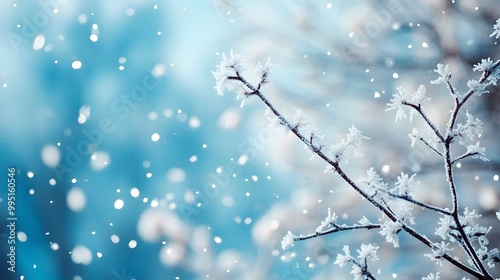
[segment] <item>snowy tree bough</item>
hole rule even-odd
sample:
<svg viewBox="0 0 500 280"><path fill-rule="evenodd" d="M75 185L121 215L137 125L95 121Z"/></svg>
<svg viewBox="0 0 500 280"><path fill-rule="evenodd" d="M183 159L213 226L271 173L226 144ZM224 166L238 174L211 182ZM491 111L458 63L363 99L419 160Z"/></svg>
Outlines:
<svg viewBox="0 0 500 280"><path fill-rule="evenodd" d="M355 225L338 225L336 215L328 210L328 216L316 229L314 233L296 236L289 231L283 239L282 244L284 250L295 242L341 231L365 229L380 229L379 233L395 247L399 247L398 234L403 230L431 249L431 254L424 254L439 265L443 259L470 275L479 279L494 279L486 267L493 267L500 262L500 251L496 248L489 250L486 235L492 228L477 225L475 219L482 217L473 210L466 208L460 213L457 191L452 165L458 161L470 157L488 161L479 142L474 142L482 132L482 122L466 111L464 123L457 123L464 105L471 97L488 93L487 87L496 84L500 76L500 60L493 62L490 58L484 59L472 69L483 73L478 80L470 80L467 84L469 90L463 95L458 94L450 80L452 75L448 65L438 64L435 71L440 77L430 82L434 84L444 83L454 101L454 105L444 132L440 131L423 110L423 105L431 101L425 94L426 90L424 85L420 86L415 94L408 96L407 91L399 87L390 102L386 111L396 110L396 121L406 118L409 112L410 122L414 114L421 117L433 134L430 138L422 136L416 128L409 134L413 146L417 141L421 142L443 159L446 177L449 187L452 205L451 210L422 202L413 198L412 193L416 184L415 176L402 173L393 188L389 188L372 168L367 171L367 176L355 181L345 172L340 163L348 163L350 153L357 157L363 157L361 146L363 139L369 139L353 126L348 131L347 138L336 144L328 146L323 142L323 133L304 117L301 110L296 110L296 115L288 119L269 101L262 91L262 87L269 82L270 70L273 66L269 58L264 65L258 63L254 73L261 79L256 86L243 77L242 56L231 51L228 58L223 52L222 60L213 74L217 81L215 88L220 96L227 90L237 90L237 98L242 100L242 106L248 97L257 96L267 107L272 128L277 129L283 127L290 131L305 144L306 148L321 158L328 164L325 172L337 173L341 178L364 198L383 213L387 219L381 224L374 224L364 217ZM347 263L352 263L354 278L375 279L368 269L367 259L376 260L377 246L363 244L358 252L358 259L351 257L348 246L344 247L345 255L338 255L335 264L342 266ZM443 241L433 241L412 227L415 223L410 205L415 205L440 214L440 221L435 233ZM458 244L467 256L468 265L460 261L458 257L450 254L450 243ZM451 150L454 143L464 147L466 151L461 156L453 157ZM495 25L491 36L499 37L500 18ZM435 275L431 273L422 279L439 279L439 272Z"/></svg>

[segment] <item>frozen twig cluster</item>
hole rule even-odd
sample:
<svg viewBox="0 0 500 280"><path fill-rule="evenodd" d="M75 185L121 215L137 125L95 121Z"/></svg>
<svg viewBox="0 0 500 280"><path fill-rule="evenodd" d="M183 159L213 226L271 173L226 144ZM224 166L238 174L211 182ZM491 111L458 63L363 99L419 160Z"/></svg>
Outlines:
<svg viewBox="0 0 500 280"><path fill-rule="evenodd" d="M379 223L373 223L364 217L357 223L350 225L338 223L336 214L330 211L313 233L302 235L295 235L289 231L282 240L283 249L293 246L295 242L341 231L376 229L393 247L399 247L399 234L404 231L428 247L431 251L424 255L439 265L446 261L473 277L480 279L494 279L488 270L500 262L500 250L488 248L487 235L492 228L481 226L476 221L482 216L469 208L460 209L457 188L454 178L453 164L466 158L476 158L486 161L485 150L478 140L482 132L482 122L467 111L463 112L463 105L473 96L479 96L488 93L488 87L496 84L500 76L500 60L495 62L488 58L473 66L473 70L483 73L478 80L467 81L468 91L462 94L457 91L452 83L452 74L449 65L438 64L435 72L439 75L431 84L444 84L454 102L446 128L442 130L429 118L424 109L425 105L432 100L426 96L426 86L420 85L414 94L410 94L403 88L398 88L390 102L386 111L396 111L396 122L408 117L410 121L416 116L422 119L430 132L430 136L419 132L415 127L409 135L412 147L419 141L442 159L451 198L451 209L425 203L414 198L413 194L418 184L417 175L401 173L394 185L390 186L370 167L365 176L356 180L346 173L342 165L348 162L350 156L363 157L362 144L363 140L369 140L356 127L352 126L344 139L335 144L326 145L320 130L305 118L301 110L297 110L294 116L288 118L278 111L262 92L262 86L268 83L272 66L269 58L264 65L258 63L254 72L260 80L255 86L243 77L242 56L231 51L229 56L222 54L222 60L213 74L217 81L215 89L220 96L227 90L237 90L237 99L243 99L242 106L248 97L257 96L268 108L267 113L272 129L284 129L291 132L305 144L306 148L324 160L327 164L326 171L336 173L365 199L384 214L384 219ZM344 245L344 254L339 254L335 263L340 266L351 263L354 279L375 279L368 267L367 260L376 261L378 246L362 244L356 258L350 255L350 248ZM441 214L434 239L429 238L415 229L415 218L412 213L414 205ZM460 248L467 257L467 265L454 254L454 247ZM495 25L491 37L500 38L500 18ZM440 279L439 273L431 273L421 279ZM457 156L452 153L457 145L462 147L463 152Z"/></svg>

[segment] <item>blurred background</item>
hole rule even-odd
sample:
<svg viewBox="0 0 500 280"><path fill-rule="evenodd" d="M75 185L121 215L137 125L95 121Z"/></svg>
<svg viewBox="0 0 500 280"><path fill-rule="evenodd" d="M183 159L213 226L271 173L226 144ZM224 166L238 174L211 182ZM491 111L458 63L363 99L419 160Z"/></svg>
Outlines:
<svg viewBox="0 0 500 280"><path fill-rule="evenodd" d="M408 135L413 127L421 127L419 120L394 122L395 112L385 112L386 105L399 85L414 93L420 84L425 84L433 101L424 108L440 129L444 129L453 102L443 85L430 85L437 63L450 63L457 91L465 93L467 80L481 76L471 70L482 58L500 59L498 43L488 35L500 13L500 7L495 0L456 1L305 1L246 1L242 0L178 1L77 1L59 0L17 1L5 0L0 5L0 110L2 183L7 181L7 167L16 167L16 273L8 272L9 231L5 225L0 233L0 279L56 279L352 279L349 268L332 265L346 243L354 254L361 244L371 242L381 247L378 262L368 264L380 279L418 279L438 270L446 280L466 276L446 263L440 268L423 256L429 250L405 234L400 235L401 248L396 250L375 231L346 232L296 243L291 249L283 250L280 241L289 229L297 235L313 232L330 209L349 225L365 216L375 221L382 217L334 174L323 174L325 164L303 149L303 145L291 135L280 135L269 129L263 103L250 99L242 109L232 93L217 97L212 74L223 52L235 51L244 55L248 80L257 82L251 71L257 62L271 57L274 64L272 82L264 91L276 107L288 114L299 108L323 131L327 142L338 143L353 124L371 139L364 144L365 158L353 158L345 167L354 179L364 176L371 166L391 185L401 172L419 173L418 199L443 207L452 207L440 159L421 144L412 149ZM489 235L490 247L498 247L500 225L494 214L499 208L499 90L493 87L488 95L470 99L466 109L485 123L481 143L490 162L467 159L455 168L461 207L472 207L484 216L481 225L493 227ZM416 228L432 239L439 216L416 208ZM7 226L7 183L0 190L0 217Z"/></svg>

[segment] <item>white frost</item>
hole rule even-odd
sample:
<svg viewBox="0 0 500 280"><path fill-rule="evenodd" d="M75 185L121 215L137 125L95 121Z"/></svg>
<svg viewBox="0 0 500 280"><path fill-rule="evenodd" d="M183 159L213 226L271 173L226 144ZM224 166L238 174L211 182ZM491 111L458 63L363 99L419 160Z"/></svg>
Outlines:
<svg viewBox="0 0 500 280"><path fill-rule="evenodd" d="M291 231L287 231L289 232L284 236L282 241L281 242L282 247L284 250L291 246L294 246L294 240L295 236L293 235Z"/></svg>

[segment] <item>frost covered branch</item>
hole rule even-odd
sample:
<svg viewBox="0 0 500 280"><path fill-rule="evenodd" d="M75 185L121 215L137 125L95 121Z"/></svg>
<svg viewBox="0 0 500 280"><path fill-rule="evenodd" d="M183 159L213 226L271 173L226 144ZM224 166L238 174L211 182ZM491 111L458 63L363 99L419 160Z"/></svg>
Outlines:
<svg viewBox="0 0 500 280"><path fill-rule="evenodd" d="M336 223L337 216L328 209L328 216L321 223L317 228L315 232L305 235L296 236L289 231L283 239L281 243L284 250L290 246L294 246L294 241L300 241L317 237L337 232L352 230L365 229L369 230L372 229L381 228L382 224L374 224L370 222L364 217L356 224L349 226L345 224L340 225Z"/></svg>
<svg viewBox="0 0 500 280"><path fill-rule="evenodd" d="M450 194L451 210L447 208L428 204L413 198L413 194L417 185L416 174L410 175L401 172L392 188L370 167L365 176L355 181L344 170L343 165L348 163L351 154L358 158L363 156L362 146L363 140L369 140L355 126L351 127L345 138L335 144L325 145L322 132L308 120L299 108L293 117L285 117L269 100L262 92L263 85L269 83L271 63L269 58L264 65L258 62L255 72L259 79L256 87L243 77L242 56L231 51L229 58L223 53L221 62L213 73L217 81L215 88L221 96L225 90L236 90L238 99L243 99L242 107L246 98L256 96L269 108L266 112L273 129L284 129L291 132L304 143L307 149L328 163L326 171L337 174L351 187L386 216L378 223L371 223L365 217L354 225L338 224L336 215L328 209L328 214L313 233L305 235L295 235L289 230L281 242L283 249L293 246L295 242L343 231L366 229L379 229L379 234L394 247L399 247L399 233L405 232L429 248L432 252L424 255L441 265L444 259L461 270L479 279L494 279L484 264L491 268L500 261L500 251L496 248L488 249L488 240L486 236L492 228L481 226L475 221L482 216L467 207L460 213L453 167L454 163L469 157L487 161L485 150L477 140L482 132L482 122L467 111L462 113L463 105L473 96L480 96L489 92L486 88L496 84L500 76L500 60L493 62L490 57L473 66L473 70L482 72L481 78L467 81L469 90L461 96L451 82L452 74L449 65L438 64L435 71L439 77L430 83L435 84L444 83L454 102L445 131L440 131L438 127L424 111L423 107L432 100L426 96L427 88L421 84L414 94L409 95L404 88L399 87L388 105L387 111L396 110L396 121L409 117L410 122L415 114L424 121L431 133L430 138L423 136L415 127L409 135L412 148L418 140L442 159ZM344 247L344 255L339 254L335 263L341 266L352 262L354 279L375 279L368 269L367 259L377 260L376 253L378 246L362 244L358 258L351 257L348 246ZM415 221L412 211L411 204L441 215L435 235L441 238L440 242L431 240L413 228ZM468 265L462 263L454 252L451 244L457 244L467 256ZM461 147L466 149L461 155L453 156L452 147ZM500 19L495 26L492 36L500 37L499 30ZM439 274L430 274L422 279L439 279Z"/></svg>

